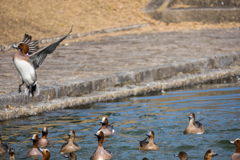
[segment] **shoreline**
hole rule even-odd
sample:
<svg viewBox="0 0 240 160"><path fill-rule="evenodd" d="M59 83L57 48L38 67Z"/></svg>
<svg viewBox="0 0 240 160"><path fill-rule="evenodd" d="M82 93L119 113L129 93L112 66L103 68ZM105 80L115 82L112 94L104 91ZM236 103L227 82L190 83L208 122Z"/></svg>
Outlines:
<svg viewBox="0 0 240 160"><path fill-rule="evenodd" d="M24 94L15 92L11 94L0 96L1 106L0 120L5 120L27 116L36 115L43 112L72 107L81 106L93 103L106 101L149 93L150 92L176 88L190 85L201 84L207 81L221 79L239 75L240 71L240 67L235 65L240 61L240 52L235 52L216 56L212 58L204 58L184 64L167 65L163 66L152 67L144 69L128 71L104 76L100 78L95 78L86 80L72 81L59 85L50 85L42 87L40 96L32 98L28 97ZM11 109L4 106L8 105L15 107ZM21 105L16 105L17 104L23 104Z"/></svg>

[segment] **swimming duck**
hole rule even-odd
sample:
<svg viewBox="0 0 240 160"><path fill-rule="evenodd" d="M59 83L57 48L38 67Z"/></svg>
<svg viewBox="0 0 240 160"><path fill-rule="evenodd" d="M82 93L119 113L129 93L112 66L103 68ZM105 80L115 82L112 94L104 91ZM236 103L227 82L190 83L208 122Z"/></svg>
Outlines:
<svg viewBox="0 0 240 160"><path fill-rule="evenodd" d="M49 160L51 155L49 150L48 149L44 149L42 150L43 156L42 160Z"/></svg>
<svg viewBox="0 0 240 160"><path fill-rule="evenodd" d="M64 155L64 157L69 159L70 160L77 160L77 155L74 153L69 153L68 155Z"/></svg>
<svg viewBox="0 0 240 160"><path fill-rule="evenodd" d="M8 152L8 148L9 148L7 144L6 143L2 143L2 138L0 134L0 145L1 143L0 150L0 154L4 154L4 153Z"/></svg>
<svg viewBox="0 0 240 160"><path fill-rule="evenodd" d="M15 160L15 149L14 148L10 148L9 151L9 155L10 159L8 160Z"/></svg>
<svg viewBox="0 0 240 160"><path fill-rule="evenodd" d="M35 69L37 69L42 63L47 56L49 54L53 52L60 43L61 42L71 33L72 29L71 29L69 33L67 35L60 39L56 42L41 49L38 49L38 45L37 41L31 41L32 37L26 34L25 35L23 41L18 44L17 46L12 47L18 50L14 55L13 57L13 61L17 70L19 74L19 76L22 81L22 82L19 86L19 94L21 91L21 86L25 83L26 85L25 94L29 96L30 96L30 93L33 98L34 94L36 96L40 94L39 89L37 83L37 77Z"/></svg>
<svg viewBox="0 0 240 160"><path fill-rule="evenodd" d="M104 134L104 136L108 136L114 134L115 132L114 128L113 130L113 125L109 124L111 125L108 124L108 119L105 117L103 117L101 122L99 123L102 123L102 126L99 130L103 132Z"/></svg>
<svg viewBox="0 0 240 160"><path fill-rule="evenodd" d="M47 146L45 145L50 145L50 143L47 139L48 131L47 127L44 127L42 131L42 137L39 141L38 144L39 147Z"/></svg>
<svg viewBox="0 0 240 160"><path fill-rule="evenodd" d="M210 149L205 153L204 160L210 160L214 157L212 156L216 156L219 154L215 153L214 153L213 149Z"/></svg>
<svg viewBox="0 0 240 160"><path fill-rule="evenodd" d="M182 152L179 152L177 156L176 154L173 156L179 157L180 160L188 160L188 156L186 152L180 151Z"/></svg>
<svg viewBox="0 0 240 160"><path fill-rule="evenodd" d="M230 141L230 143L235 144L237 148L234 154L232 155L231 160L240 160L240 138L235 139L234 141Z"/></svg>
<svg viewBox="0 0 240 160"><path fill-rule="evenodd" d="M79 149L82 149L74 142L75 136L75 132L74 130L70 130L69 135L68 133L69 137L69 141L67 143L63 144L61 148L59 153L64 153L73 152Z"/></svg>
<svg viewBox="0 0 240 160"><path fill-rule="evenodd" d="M203 134L204 130L204 127L203 126L199 121L203 120L202 119L198 121L195 121L195 115L194 113L190 113L189 120L189 124L183 133L186 134Z"/></svg>
<svg viewBox="0 0 240 160"><path fill-rule="evenodd" d="M159 150L159 147L153 142L154 138L154 133L151 129L146 135L147 135L147 138L143 139L145 140L141 141L140 142L139 150ZM149 142L145 141L148 140L146 139L149 138Z"/></svg>
<svg viewBox="0 0 240 160"><path fill-rule="evenodd" d="M99 131L94 135L97 136L98 140L98 147L97 149L90 158L90 160L104 160L113 158L113 156L111 152L106 149L103 148L104 134L102 131Z"/></svg>
<svg viewBox="0 0 240 160"><path fill-rule="evenodd" d="M43 156L42 152L41 151L39 147L38 149L38 143L39 139L37 134L34 134L32 138L31 139L33 142L33 146L32 150L25 156Z"/></svg>

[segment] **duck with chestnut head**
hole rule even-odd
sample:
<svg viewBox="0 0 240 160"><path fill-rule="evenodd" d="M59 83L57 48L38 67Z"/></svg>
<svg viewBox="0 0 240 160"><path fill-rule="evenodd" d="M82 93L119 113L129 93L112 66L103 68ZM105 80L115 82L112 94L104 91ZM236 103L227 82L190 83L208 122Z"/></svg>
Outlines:
<svg viewBox="0 0 240 160"><path fill-rule="evenodd" d="M97 136L98 140L98 147L97 149L90 158L90 160L105 160L113 158L113 156L111 152L109 150L105 149L104 149L103 145L104 137L104 133L101 131L99 131L94 135Z"/></svg>

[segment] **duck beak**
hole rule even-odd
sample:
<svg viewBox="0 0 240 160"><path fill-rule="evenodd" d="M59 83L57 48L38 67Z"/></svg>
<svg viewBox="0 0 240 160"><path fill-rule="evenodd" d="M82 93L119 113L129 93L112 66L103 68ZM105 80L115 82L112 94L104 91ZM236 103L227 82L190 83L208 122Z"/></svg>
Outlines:
<svg viewBox="0 0 240 160"><path fill-rule="evenodd" d="M35 140L35 137L33 137L29 140Z"/></svg>
<svg viewBox="0 0 240 160"><path fill-rule="evenodd" d="M234 141L228 141L232 144L234 144Z"/></svg>
<svg viewBox="0 0 240 160"><path fill-rule="evenodd" d="M213 156L217 156L218 154L217 153L213 153Z"/></svg>
<svg viewBox="0 0 240 160"><path fill-rule="evenodd" d="M39 149L42 153L43 151L43 150L40 146Z"/></svg>
<svg viewBox="0 0 240 160"><path fill-rule="evenodd" d="M68 155L63 155L64 158L68 158Z"/></svg>
<svg viewBox="0 0 240 160"><path fill-rule="evenodd" d="M71 136L71 135L70 131L68 135Z"/></svg>
<svg viewBox="0 0 240 160"><path fill-rule="evenodd" d="M149 132L148 134L145 135L149 137L150 137L150 136Z"/></svg>
<svg viewBox="0 0 240 160"><path fill-rule="evenodd" d="M98 133L94 134L94 135L98 137L100 135Z"/></svg>
<svg viewBox="0 0 240 160"><path fill-rule="evenodd" d="M19 49L18 46L15 45L11 47L15 48L13 49Z"/></svg>
<svg viewBox="0 0 240 160"><path fill-rule="evenodd" d="M178 155L176 154L173 155L176 157L178 157Z"/></svg>

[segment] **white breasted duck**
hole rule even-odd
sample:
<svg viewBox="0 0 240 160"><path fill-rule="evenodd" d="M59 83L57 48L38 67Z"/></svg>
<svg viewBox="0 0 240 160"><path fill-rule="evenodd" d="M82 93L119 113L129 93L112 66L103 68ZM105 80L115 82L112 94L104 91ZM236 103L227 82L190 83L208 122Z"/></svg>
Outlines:
<svg viewBox="0 0 240 160"><path fill-rule="evenodd" d="M200 122L202 119L198 121L195 121L195 115L194 113L190 113L190 116L188 117L189 119L189 124L183 133L186 134L203 134L204 130L204 128L202 124Z"/></svg>
<svg viewBox="0 0 240 160"><path fill-rule="evenodd" d="M90 158L90 160L104 160L113 158L113 157L112 153L108 150L103 148L104 134L102 131L99 131L94 135L97 136L98 140L98 147L97 149Z"/></svg>
<svg viewBox="0 0 240 160"><path fill-rule="evenodd" d="M69 137L69 141L67 143L63 144L61 148L59 153L66 153L73 152L79 149L82 149L74 142L75 136L75 132L74 130L70 130L69 135L68 133Z"/></svg>
<svg viewBox="0 0 240 160"><path fill-rule="evenodd" d="M153 142L154 140L154 131L150 130L147 135L147 138L146 138L142 141L140 141L139 146L140 144L139 149L140 150L159 150L159 147ZM149 138L149 142L145 140L148 140L146 139Z"/></svg>
<svg viewBox="0 0 240 160"><path fill-rule="evenodd" d="M71 29L69 33L65 36L54 43L45 47L38 49L38 45L37 41L31 41L31 36L25 34L23 41L18 44L17 46L12 47L18 50L14 55L13 57L13 61L17 70L19 74L20 79L22 80L22 84L19 85L19 92L21 92L21 86L25 83L26 85L25 94L29 96L36 96L40 94L39 89L37 83L37 75L35 70L39 67L47 56L49 54L53 52L60 43L61 42L71 33L72 29Z"/></svg>

